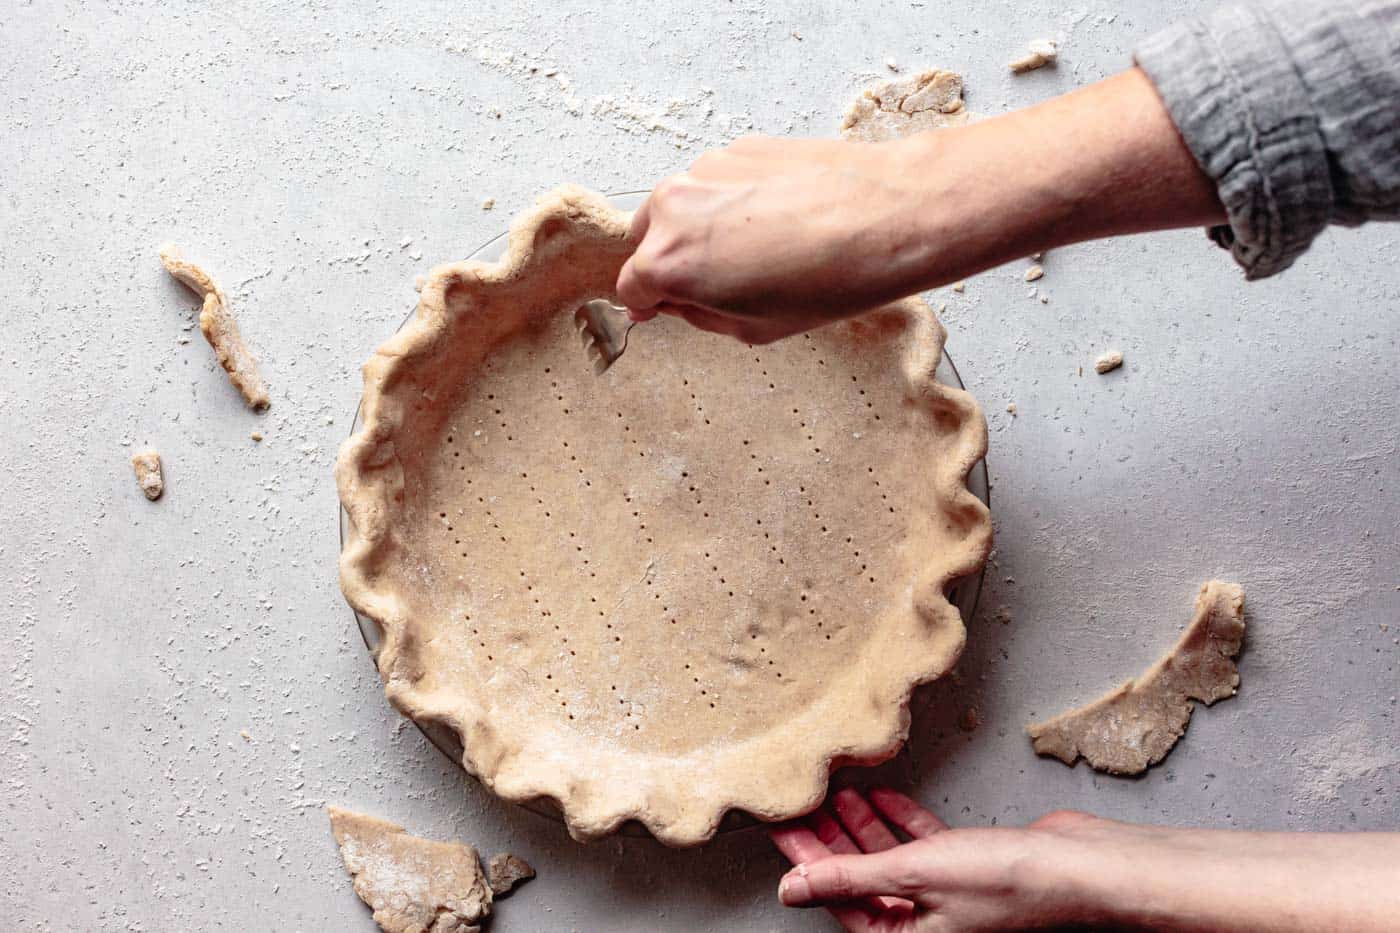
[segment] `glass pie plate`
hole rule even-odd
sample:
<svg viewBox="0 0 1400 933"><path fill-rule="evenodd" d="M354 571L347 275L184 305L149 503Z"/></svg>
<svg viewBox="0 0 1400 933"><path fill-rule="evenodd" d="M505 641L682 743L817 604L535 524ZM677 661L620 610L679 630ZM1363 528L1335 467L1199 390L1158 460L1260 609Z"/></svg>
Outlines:
<svg viewBox="0 0 1400 933"><path fill-rule="evenodd" d="M970 622L976 610L985 572L983 567L974 574L956 580L948 591L948 598L959 610L965 624ZM463 749L457 734L448 728L430 723L426 724L415 721L416 728L449 759L462 768ZM383 634L374 620L357 612L353 612L357 627L375 665ZM467 257L471 261L497 262L506 251L509 232L502 232ZM985 459L974 466L967 479L968 488L985 504L990 504L988 475ZM609 202L618 209L631 212L637 209L648 195L648 191L633 191L608 195ZM936 370L936 378L943 384L963 389L963 383L953 362L945 351ZM719 831L726 832L753 826L757 821L751 815L738 811L729 811L721 823ZM523 808L562 823L562 815L552 801L541 799L520 803ZM339 530L342 551L352 532L348 513L339 508ZM620 830L625 835L647 835L640 825L628 822ZM361 428L361 410L358 404L350 433L355 435ZM400 329L414 316L411 311L399 325Z"/></svg>

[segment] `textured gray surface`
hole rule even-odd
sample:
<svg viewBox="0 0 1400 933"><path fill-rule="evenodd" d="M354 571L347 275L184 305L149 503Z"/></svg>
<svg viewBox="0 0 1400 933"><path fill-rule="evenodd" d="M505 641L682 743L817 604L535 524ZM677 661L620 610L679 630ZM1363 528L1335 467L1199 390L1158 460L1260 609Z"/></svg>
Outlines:
<svg viewBox="0 0 1400 933"><path fill-rule="evenodd" d="M741 131L830 135L842 105L890 59L963 70L973 108L994 114L1121 69L1136 38L1199 4L865 3L856 14L825 3L650 4L445 4L335 11L321 4L9 4L0 14L0 295L0 501L8 529L0 543L2 773L0 807L0 908L12 928L115 930L372 929L343 872L320 806L329 801L531 859L541 876L501 906L499 929L825 929L821 914L782 911L772 897L781 862L755 832L726 836L705 850L671 853L636 838L576 846L555 823L498 802L464 778L387 705L335 582L336 502L330 466L358 398L358 365L413 304L413 275L477 248L538 192L562 180L613 190L641 187ZM1400 229L1331 232L1286 276L1252 286L1196 231L1058 250L1046 258L1040 305L1013 264L945 294L951 354L989 413L998 552L958 676L933 687L908 753L888 768L957 825L1023 822L1054 806L1181 824L1305 829L1395 826L1400 805L1396 704L1400 627L1400 275L1395 266ZM1214 575L1245 584L1251 612L1240 697L1200 713L1168 761L1139 780L1118 780L1033 757L1021 725L1096 694L1140 669L1176 638L1199 582ZM274 407L262 418L246 412L192 325L194 300L161 271L154 247L173 238L224 284L271 387ZM1013 79L1003 65L1032 36L1066 39L1061 67ZM148 442L165 452L168 491L158 504L140 496L126 458ZM1095 377L1091 360L1107 346L1126 352L1123 370ZM983 724L968 734L952 725L970 704Z"/></svg>

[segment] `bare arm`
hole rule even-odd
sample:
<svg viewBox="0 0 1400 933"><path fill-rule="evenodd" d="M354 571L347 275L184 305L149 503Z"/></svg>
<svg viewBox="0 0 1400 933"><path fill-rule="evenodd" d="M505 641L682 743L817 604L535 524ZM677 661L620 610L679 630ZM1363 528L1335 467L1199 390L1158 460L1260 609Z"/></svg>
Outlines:
<svg viewBox="0 0 1400 933"><path fill-rule="evenodd" d="M1034 107L977 123L881 144L749 138L701 157L688 172L662 181L633 223L642 243L619 277L619 295L640 319L661 311L680 314L702 327L758 342L777 339L927 288L945 284L1035 251L1098 237L1219 222L1225 217L1213 185L1187 150L1149 80L1136 69Z"/></svg>
<svg viewBox="0 0 1400 933"><path fill-rule="evenodd" d="M1400 914L1400 833L1269 833L1177 829L1126 824L1070 812L1053 813L1024 828L951 829L911 799L888 789L875 789L866 797L846 788L832 796L831 809L771 832L779 848L797 866L781 880L778 897L789 907L827 906L848 931L1024 929L1060 925L1129 929L1240 931L1350 930L1360 933L1393 929ZM896 830L913 840L901 844Z"/></svg>

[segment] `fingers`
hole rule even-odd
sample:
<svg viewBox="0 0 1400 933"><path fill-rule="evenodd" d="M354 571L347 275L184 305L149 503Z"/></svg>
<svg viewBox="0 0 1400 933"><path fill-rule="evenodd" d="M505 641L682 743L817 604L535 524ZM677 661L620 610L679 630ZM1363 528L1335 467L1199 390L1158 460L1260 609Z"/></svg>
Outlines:
<svg viewBox="0 0 1400 933"><path fill-rule="evenodd" d="M795 871L805 871L807 864L838 854L858 854L858 848L829 814L817 810L807 821L820 827L815 830L801 823L784 824L769 830L770 837L782 854L796 866ZM875 897L868 900L835 906L830 912L849 930L863 930L869 927L874 916L892 909L912 909L912 903L896 898Z"/></svg>
<svg viewBox="0 0 1400 933"><path fill-rule="evenodd" d="M643 266L645 261L639 257L639 249L629 258L620 271L616 287L619 301L630 309L632 320L648 320L656 314L645 314L663 299L662 294L648 283L652 280ZM632 216L629 233L630 241L640 247L651 225L652 197L648 197Z"/></svg>
<svg viewBox="0 0 1400 933"><path fill-rule="evenodd" d="M643 240L650 225L651 207L651 199L649 195L634 213L630 224L629 239L634 243L639 243Z"/></svg>
<svg viewBox="0 0 1400 933"><path fill-rule="evenodd" d="M893 895L912 898L922 892L924 884L910 865L913 854L905 846L876 853L859 855L835 855L799 866L786 874L780 882L779 895L782 904L795 907L847 902L872 896Z"/></svg>
<svg viewBox="0 0 1400 933"><path fill-rule="evenodd" d="M868 901L850 901L828 905L828 910L843 928L851 933L863 933L877 929L877 923L886 912L885 908L880 904ZM780 883L779 894L780 900L785 906L804 907L822 906L815 902L799 904L789 903L785 898L783 887ZM808 864L803 863L798 865L788 874L806 878L810 870Z"/></svg>
<svg viewBox="0 0 1400 933"><path fill-rule="evenodd" d="M810 828L799 823L787 823L768 829L770 837L781 853L795 865L816 861L830 856L832 852L817 836Z"/></svg>
<svg viewBox="0 0 1400 933"><path fill-rule="evenodd" d="M913 838L923 838L948 828L938 817L907 796L887 787L877 787L871 789L868 794L870 801L879 812L892 823Z"/></svg>
<svg viewBox="0 0 1400 933"><path fill-rule="evenodd" d="M619 274L616 287L619 302L635 312L646 312L662 302L664 295L649 284L651 279L638 254L634 253L624 264Z"/></svg>
<svg viewBox="0 0 1400 933"><path fill-rule="evenodd" d="M824 810L818 810L809 815L807 821L818 839L828 848L831 854L859 854L862 850L846 833L839 822Z"/></svg>
<svg viewBox="0 0 1400 933"><path fill-rule="evenodd" d="M844 788L833 794L832 803L841 823L864 852L879 852L899 846L899 841L880 818L870 804L853 788Z"/></svg>

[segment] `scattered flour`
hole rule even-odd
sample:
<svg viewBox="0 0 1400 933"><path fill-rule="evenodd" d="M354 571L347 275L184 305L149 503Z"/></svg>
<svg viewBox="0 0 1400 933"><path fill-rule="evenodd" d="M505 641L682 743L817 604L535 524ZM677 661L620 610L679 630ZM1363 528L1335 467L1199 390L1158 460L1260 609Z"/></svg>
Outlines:
<svg viewBox="0 0 1400 933"><path fill-rule="evenodd" d="M671 98L662 104L634 92L618 95L608 94L585 97L579 93L569 75L555 64L545 64L540 56L502 48L498 41L490 37L481 37L474 41L447 40L443 46L446 51L471 56L483 65L524 84L531 102L555 107L573 115L610 119L615 127L633 135L667 135L678 148L719 146L753 129L754 121L749 114L730 114L718 112L713 104L714 90L703 86L692 96Z"/></svg>
<svg viewBox="0 0 1400 933"><path fill-rule="evenodd" d="M1316 804L1338 800L1343 787L1360 780L1375 777L1384 771L1395 771L1385 780L1392 785L1400 779L1400 749L1392 739L1372 734L1362 722L1356 721L1320 735L1299 751L1302 775L1295 787L1295 795L1298 799Z"/></svg>

